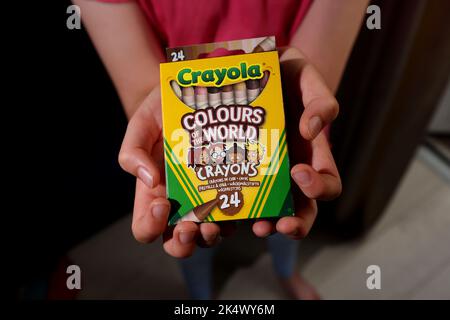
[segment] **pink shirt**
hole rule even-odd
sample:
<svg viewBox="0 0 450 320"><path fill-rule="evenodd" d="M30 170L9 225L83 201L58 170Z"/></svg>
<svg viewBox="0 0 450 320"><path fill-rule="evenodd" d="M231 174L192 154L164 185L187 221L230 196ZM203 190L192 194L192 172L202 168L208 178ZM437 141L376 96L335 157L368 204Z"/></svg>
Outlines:
<svg viewBox="0 0 450 320"><path fill-rule="evenodd" d="M185 0L96 0L100 2L120 3L136 1L142 9L160 40L163 47L170 47L249 38L276 35L277 46L283 46L288 45L290 40L302 22L313 0L193 0L189 1ZM324 129L328 138L329 135L329 125Z"/></svg>
<svg viewBox="0 0 450 320"><path fill-rule="evenodd" d="M277 46L287 45L306 14L313 0L230 0L226 1L214 0L135 0L140 6L146 15L153 29L159 37L162 46L167 47L250 38L275 35L277 39ZM102 2L119 3L128 2L133 0L96 0Z"/></svg>

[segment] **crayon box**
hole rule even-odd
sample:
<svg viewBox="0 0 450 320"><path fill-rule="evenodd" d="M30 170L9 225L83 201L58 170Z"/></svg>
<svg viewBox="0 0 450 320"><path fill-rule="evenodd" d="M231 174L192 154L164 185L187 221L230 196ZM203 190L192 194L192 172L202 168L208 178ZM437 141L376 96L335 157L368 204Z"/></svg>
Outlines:
<svg viewBox="0 0 450 320"><path fill-rule="evenodd" d="M258 38L172 48L166 50L168 62L160 65L160 74L165 163L165 172L168 198L171 203L170 226L182 221L206 222L277 217L295 214L290 187L290 167L287 149L284 112L278 53L275 48L275 37Z"/></svg>

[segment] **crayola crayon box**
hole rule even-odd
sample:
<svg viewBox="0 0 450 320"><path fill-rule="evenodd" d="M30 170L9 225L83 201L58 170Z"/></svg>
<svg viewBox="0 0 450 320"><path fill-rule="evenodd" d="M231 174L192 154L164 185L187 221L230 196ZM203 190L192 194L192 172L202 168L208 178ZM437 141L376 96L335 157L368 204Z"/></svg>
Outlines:
<svg viewBox="0 0 450 320"><path fill-rule="evenodd" d="M278 52L276 50L274 36L209 44L205 44L167 49L167 63L161 63L160 70L165 166L168 199L172 205L169 221L170 226L182 221L218 221L275 217L292 215L294 211L290 187L290 169L287 148Z"/></svg>

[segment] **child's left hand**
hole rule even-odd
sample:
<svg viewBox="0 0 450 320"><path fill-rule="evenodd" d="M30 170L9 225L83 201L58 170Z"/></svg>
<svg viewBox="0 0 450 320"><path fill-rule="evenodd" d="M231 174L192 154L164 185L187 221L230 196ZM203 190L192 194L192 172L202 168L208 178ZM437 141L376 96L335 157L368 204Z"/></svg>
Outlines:
<svg viewBox="0 0 450 320"><path fill-rule="evenodd" d="M294 239L304 238L309 232L315 220L317 213L317 207L316 200L331 200L340 195L342 186L338 171L333 158L328 141L323 129L337 117L339 108L337 101L323 79L315 68L308 62L306 57L298 50L294 48L285 48L280 51L280 61L283 80L283 92L285 103L288 145L291 164L291 175L299 188L293 187L296 210L295 216L281 218L275 222L271 220L262 220L254 222L253 231L257 236L264 237L276 231L284 234Z"/></svg>

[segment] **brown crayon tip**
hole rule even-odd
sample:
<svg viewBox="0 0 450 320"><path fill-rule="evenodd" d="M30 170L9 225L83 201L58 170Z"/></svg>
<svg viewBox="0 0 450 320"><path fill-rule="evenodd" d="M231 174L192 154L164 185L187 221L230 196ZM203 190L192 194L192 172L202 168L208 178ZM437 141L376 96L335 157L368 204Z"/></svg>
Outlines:
<svg viewBox="0 0 450 320"><path fill-rule="evenodd" d="M208 93L216 93L220 92L220 88L216 87L208 87L207 89Z"/></svg>
<svg viewBox="0 0 450 320"><path fill-rule="evenodd" d="M274 41L275 40L270 37L267 37L262 41L253 49L253 53L255 53L269 51L275 50L276 45Z"/></svg>
<svg viewBox="0 0 450 320"><path fill-rule="evenodd" d="M217 205L218 203L218 199L216 198L214 199L209 201L194 208L193 211L195 215L198 219L199 221L203 221Z"/></svg>
<svg viewBox="0 0 450 320"><path fill-rule="evenodd" d="M253 49L252 53L257 53L264 52L264 49L260 46L259 45L257 46Z"/></svg>
<svg viewBox="0 0 450 320"><path fill-rule="evenodd" d="M233 90L232 86L230 85L226 85L222 87L222 91L225 92L232 92Z"/></svg>
<svg viewBox="0 0 450 320"><path fill-rule="evenodd" d="M261 89L264 89L268 81L270 74L270 72L266 70L265 72L264 70L264 74L262 79L261 77L260 83Z"/></svg>
<svg viewBox="0 0 450 320"><path fill-rule="evenodd" d="M233 87L235 91L244 91L246 90L246 86L245 82L238 82L240 83L233 84Z"/></svg>
<svg viewBox="0 0 450 320"><path fill-rule="evenodd" d="M259 89L260 87L260 81L258 80L248 80L244 83L246 83L246 88L249 89Z"/></svg>

